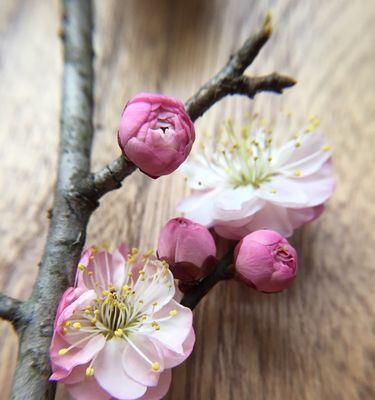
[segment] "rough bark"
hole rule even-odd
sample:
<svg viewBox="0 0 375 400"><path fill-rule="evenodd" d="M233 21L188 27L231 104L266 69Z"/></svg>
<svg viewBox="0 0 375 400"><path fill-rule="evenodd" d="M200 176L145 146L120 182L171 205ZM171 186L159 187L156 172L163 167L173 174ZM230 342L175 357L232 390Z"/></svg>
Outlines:
<svg viewBox="0 0 375 400"><path fill-rule="evenodd" d="M100 198L109 191L119 188L123 180L136 169L135 165L121 156L95 174L90 172L90 158L93 134L92 118L93 114L93 91L94 85L92 33L93 29L93 13L91 0L63 0L64 12L63 16L64 32L62 37L64 46L64 74L59 154L57 180L54 193L54 200L47 239L36 282L30 299L24 303L0 294L0 317L11 321L19 333L19 353L11 398L15 400L31 399L29 400L54 399L55 384L48 381L50 370L48 351L53 330L54 318L58 302L64 290L72 284L78 260L84 244L88 221ZM292 79L275 73L262 77L247 77L242 74L254 59L271 34L270 18L267 16L260 31L248 39L218 74L208 81L185 105L190 117L194 121L216 102L227 95L242 94L251 98L260 91L273 91L278 93L295 83ZM216 270L199 284L193 291L184 297L183 303L192 309L213 285L227 276L227 269L230 263L228 255L219 262Z"/></svg>

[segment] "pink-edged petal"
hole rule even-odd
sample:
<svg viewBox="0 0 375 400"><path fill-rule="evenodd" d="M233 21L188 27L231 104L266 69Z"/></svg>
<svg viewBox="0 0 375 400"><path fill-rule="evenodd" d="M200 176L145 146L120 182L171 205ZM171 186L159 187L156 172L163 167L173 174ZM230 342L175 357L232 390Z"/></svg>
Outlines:
<svg viewBox="0 0 375 400"><path fill-rule="evenodd" d="M190 161L190 159L184 163L180 165L179 171L183 173L187 178L188 184L191 189L195 190L214 189L217 184L221 182L221 177L211 166L203 156L199 155L194 155Z"/></svg>
<svg viewBox="0 0 375 400"><path fill-rule="evenodd" d="M83 347L77 347L70 350L64 355L59 355L58 352L61 348L66 348L66 342L61 338L59 334L55 334L53 340L53 349L51 352L51 359L54 364L59 368L64 369L69 372L75 367L79 365L84 364L94 359L97 354L101 352L106 342L104 335L98 334L85 341Z"/></svg>
<svg viewBox="0 0 375 400"><path fill-rule="evenodd" d="M76 310L82 310L86 306L90 304L97 296L95 290L89 290L80 293L83 293L77 298L69 305L65 307L65 309L61 311L59 316L58 316L56 325L57 329L61 326L63 322L69 319ZM75 294L76 296L82 290L79 287Z"/></svg>
<svg viewBox="0 0 375 400"><path fill-rule="evenodd" d="M164 361L164 366L167 370L167 368L172 368L184 362L191 353L194 347L195 341L195 334L192 326L188 335L183 344L183 353L176 353L164 347L162 349Z"/></svg>
<svg viewBox="0 0 375 400"><path fill-rule="evenodd" d="M215 232L220 236L227 239L232 240L239 240L241 239L249 233L251 232L247 224L240 226L232 226L229 224L222 225L220 224L215 224L214 227Z"/></svg>
<svg viewBox="0 0 375 400"><path fill-rule="evenodd" d="M177 209L180 212L184 213L185 217L204 226L208 227L212 226L214 218L213 211L214 213L213 204L215 198L220 195L221 189L214 190L197 192L188 197L184 199L178 204Z"/></svg>
<svg viewBox="0 0 375 400"><path fill-rule="evenodd" d="M332 169L331 162L329 161L324 164L324 165L318 172L312 175L305 178L301 178L297 180L298 184L308 198L309 200L306 206L310 207L319 205L327 201L332 195L335 189L336 184L335 180L332 175Z"/></svg>
<svg viewBox="0 0 375 400"><path fill-rule="evenodd" d="M154 319L158 322L160 329L156 330L145 325L143 332L150 336L152 339L156 339L160 344L177 353L184 354L183 344L190 332L192 324L192 312L190 309L179 304L172 299L164 308L154 315ZM177 314L169 318L169 312L176 309Z"/></svg>
<svg viewBox="0 0 375 400"><path fill-rule="evenodd" d="M122 365L126 374L135 381L146 386L156 386L159 380L160 374L164 369L164 361L161 353L157 347L146 335L140 334L129 335L129 340L131 340L132 344L128 343L125 348L122 358ZM157 371L153 371L151 364L144 359L136 350L134 346L139 350L153 363L158 362L160 369Z"/></svg>
<svg viewBox="0 0 375 400"><path fill-rule="evenodd" d="M280 233L283 237L288 237L292 235L294 228L289 218L288 213L288 208L280 207L271 203L267 203L265 207L257 213L251 221L247 225L248 232L252 232L256 230L262 229L266 229L273 230Z"/></svg>
<svg viewBox="0 0 375 400"><path fill-rule="evenodd" d="M99 385L94 377L85 377L85 379L79 382L65 385L72 399L77 400L107 400L111 399L111 395L103 389Z"/></svg>
<svg viewBox="0 0 375 400"><path fill-rule="evenodd" d="M168 391L171 383L172 375L170 368L162 373L161 373L159 381L157 386L155 387L149 387L146 392L139 400L160 400L164 398Z"/></svg>
<svg viewBox="0 0 375 400"><path fill-rule="evenodd" d="M160 262L154 263L150 262L145 270L143 277L144 280L138 279L134 287L134 289L138 295L138 299L143 301L142 311L146 313L156 312L160 310L173 299L175 292L174 277L170 270L168 269L162 272L162 266ZM155 279L153 275L158 274L159 277Z"/></svg>
<svg viewBox="0 0 375 400"><path fill-rule="evenodd" d="M93 365L95 376L100 386L113 397L123 400L136 399L142 396L146 391L146 386L140 384L136 382L127 375L122 367L119 357L122 357L126 343L123 339L118 339L114 338L106 342L106 344L95 360Z"/></svg>
<svg viewBox="0 0 375 400"><path fill-rule="evenodd" d="M308 175L317 171L331 156L331 152L323 150L324 141L322 136L313 132L312 134L302 135L300 142L299 140L300 146L296 147L296 141L290 141L284 144L279 150L275 152L275 168L291 175L296 170L300 170L304 175Z"/></svg>
<svg viewBox="0 0 375 400"><path fill-rule="evenodd" d="M300 209L287 209L288 217L290 222L294 229L296 229L300 227L305 224L314 220L320 216L324 209L324 205L320 205L315 207Z"/></svg>
<svg viewBox="0 0 375 400"><path fill-rule="evenodd" d="M253 215L262 208L264 204L264 200L258 197L257 191L256 191L250 186L247 186L234 189L229 189L220 197L215 200L214 207L214 217L215 221L219 220L222 221L239 220L243 221L243 219Z"/></svg>
<svg viewBox="0 0 375 400"><path fill-rule="evenodd" d="M85 289L81 288L82 287L77 288L69 287L64 293L59 303L56 313L54 325L55 330L58 325L58 321L60 316L67 307L81 296Z"/></svg>
<svg viewBox="0 0 375 400"><path fill-rule="evenodd" d="M280 206L287 207L298 207L302 208L308 206L309 198L302 188L298 181L286 177L280 176L276 176L269 182L262 184L258 191L257 191L260 197L265 200L273 203Z"/></svg>

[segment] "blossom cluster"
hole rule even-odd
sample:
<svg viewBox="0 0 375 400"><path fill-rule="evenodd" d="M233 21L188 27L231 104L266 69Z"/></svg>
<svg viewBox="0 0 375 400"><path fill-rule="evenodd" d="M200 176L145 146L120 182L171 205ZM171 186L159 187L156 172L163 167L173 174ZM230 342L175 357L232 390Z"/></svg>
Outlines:
<svg viewBox="0 0 375 400"><path fill-rule="evenodd" d="M332 175L331 151L318 129L320 120L310 116L308 125L288 136L290 129L285 125L269 127L260 118L254 118L250 126L237 131L230 121L226 123L225 130L212 141L202 135L198 150L187 159L195 139L194 126L182 103L177 99L155 94L141 93L128 102L122 114L117 138L124 156L150 177L155 178L171 173L180 166L193 193L179 204L178 209L185 215L170 220L160 232L157 250L144 252L121 245L112 252L91 247L83 253L77 267L75 284L66 290L58 307L50 353L53 372L51 379L64 383L73 399L159 400L167 393L171 380L171 369L184 361L192 352L195 340L191 310L180 303L181 299L210 280L221 262L217 244L220 237L236 241L227 243L231 257L225 278L234 278L251 288L266 293L279 292L289 287L296 277L298 266L297 252L286 239L297 228L322 214L324 204L332 195L335 185Z"/></svg>

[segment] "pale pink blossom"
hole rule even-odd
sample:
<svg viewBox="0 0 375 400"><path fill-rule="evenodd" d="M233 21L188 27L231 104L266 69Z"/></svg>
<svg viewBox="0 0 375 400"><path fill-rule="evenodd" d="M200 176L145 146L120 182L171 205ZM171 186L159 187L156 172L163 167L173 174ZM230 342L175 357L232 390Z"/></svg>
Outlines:
<svg viewBox="0 0 375 400"><path fill-rule="evenodd" d="M325 144L323 137L317 130L319 121L313 116L305 129L291 129L286 126L276 126L272 131L257 120L253 121L253 126L236 131L231 124L227 125L226 136L219 137L219 144L215 140L212 145L206 137L201 145L201 150L192 155L181 168L188 178L188 184L193 190L193 194L179 204L178 210L183 212L186 217L207 227L214 227L217 234L230 239L240 239L250 232L259 229L272 229L287 237L291 235L295 229L319 216L323 210L323 205L332 195L335 185L335 181L332 175L331 154L330 147ZM292 133L296 136L286 141L282 139L281 143L274 139L287 136Z"/></svg>
<svg viewBox="0 0 375 400"><path fill-rule="evenodd" d="M123 245L112 253L91 248L83 254L78 267L75 287L67 289L60 302L56 316L53 338L50 349L50 354L53 372L51 379L64 383L73 398L79 400L135 399L154 400L163 398L169 388L171 379L171 368L183 362L191 353L195 339L192 323L192 311L182 306L174 300L175 290L174 280L166 262L157 260L150 252L139 254L136 248L129 253Z"/></svg>
<svg viewBox="0 0 375 400"><path fill-rule="evenodd" d="M163 228L160 233L158 244L158 257L167 261L175 278L187 282L198 280L207 275L212 269L216 261L216 247L214 239L208 229L201 225L193 222L185 218L173 218Z"/></svg>
<svg viewBox="0 0 375 400"><path fill-rule="evenodd" d="M146 174L154 178L171 173L176 170L189 154L195 139L195 133L194 126L183 105L178 99L158 94L140 93L131 99L124 108L118 133L119 144L125 156Z"/></svg>
<svg viewBox="0 0 375 400"><path fill-rule="evenodd" d="M260 291L267 292L278 292L288 287L296 276L297 270L297 254L294 248L281 235L276 232L268 230L258 230L244 237L238 244L235 249L234 256L234 262L236 274L236 278L242 281L248 285Z"/></svg>

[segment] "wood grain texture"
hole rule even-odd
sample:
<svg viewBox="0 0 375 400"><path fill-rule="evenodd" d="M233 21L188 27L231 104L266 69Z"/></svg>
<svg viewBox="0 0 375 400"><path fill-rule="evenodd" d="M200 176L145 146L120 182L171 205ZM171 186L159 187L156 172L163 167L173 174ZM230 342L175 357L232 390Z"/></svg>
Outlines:
<svg viewBox="0 0 375 400"><path fill-rule="evenodd" d="M334 150L338 188L321 219L295 234L293 239L300 253L300 271L298 279L291 289L282 294L266 295L251 291L235 282L219 284L195 312L197 343L191 359L176 370L168 399L217 399L366 400L375 398L375 290L374 256L375 190L374 181L375 111L374 76L375 4L370 1L318 1L194 0L186 1L160 0L96 1L96 124L97 130L94 147L94 165L97 169L118 155L114 137L124 101L138 91L159 91L185 99L223 65L229 55L259 23L263 14L271 8L274 16L275 33L249 72L266 73L277 70L298 78L298 85L282 97L264 93L252 101L239 97L227 99L214 107L197 123L197 132L215 132L224 118L231 115L239 123L248 110L259 110L268 118L281 106L290 110L298 120L314 112L322 118L322 126ZM62 69L61 45L58 38L60 13L58 1L30 0L2 0L0 4L0 242L1 248L0 285L7 294L23 299L30 294L45 237L56 164ZM179 174L153 181L136 172L121 189L106 196L90 223L88 243L107 241L114 244L121 240L143 247L154 247L160 227L175 214L175 205L188 190ZM8 323L0 322L0 398L7 400L16 356L17 340ZM61 388L58 398L65 399L65 393Z"/></svg>

